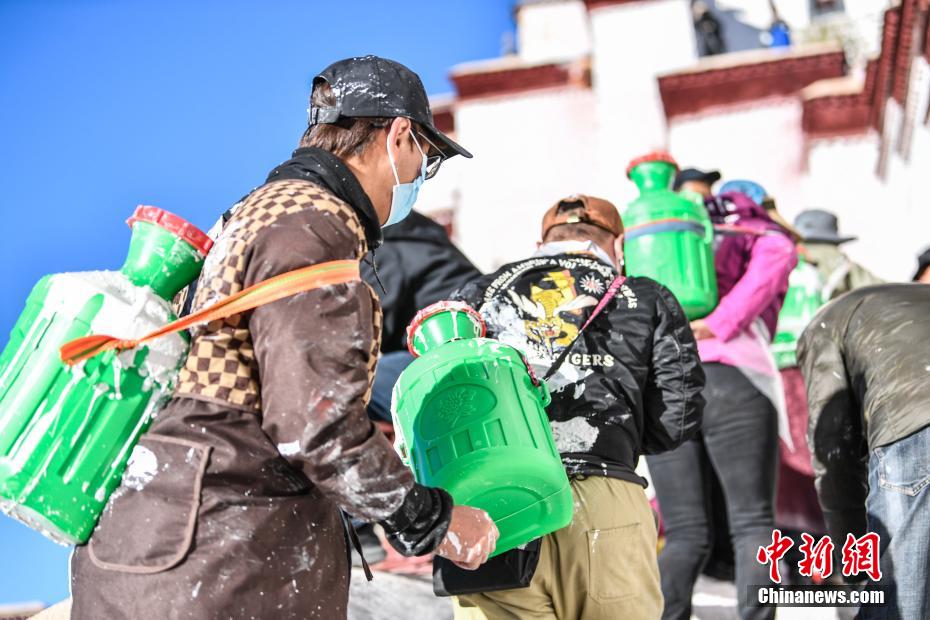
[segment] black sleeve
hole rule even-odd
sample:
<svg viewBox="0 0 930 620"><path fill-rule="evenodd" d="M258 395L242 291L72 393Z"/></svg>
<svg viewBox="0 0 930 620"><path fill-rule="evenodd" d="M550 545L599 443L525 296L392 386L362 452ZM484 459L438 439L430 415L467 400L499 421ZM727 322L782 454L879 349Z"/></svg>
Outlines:
<svg viewBox="0 0 930 620"><path fill-rule="evenodd" d="M644 395L645 422L644 426L643 449L646 454L658 454L675 448L693 436L700 428L705 400L702 395L705 379L695 340L688 321L678 301L668 289L659 285L656 306L656 325L654 330L651 366Z"/></svg>
<svg viewBox="0 0 930 620"><path fill-rule="evenodd" d="M423 233L423 238L413 238L410 231L406 237L387 238L385 244L372 256L377 264L377 276L371 264L362 263L362 275L380 295L384 314L381 349L385 352L404 350L406 346L406 328L418 311L438 301L450 299L453 292L481 275L471 262L454 246L440 226L415 213L409 217L419 216L410 224ZM423 232L424 227L431 229Z"/></svg>
<svg viewBox="0 0 930 620"><path fill-rule="evenodd" d="M484 301L483 297L489 280L489 276L483 276L470 281L451 293L449 297L451 300L464 302L472 307L479 311Z"/></svg>
<svg viewBox="0 0 930 620"><path fill-rule="evenodd" d="M434 551L443 540L450 524L453 502L451 497L445 490L415 484L398 511L381 522L388 541L397 551L406 556L419 556Z"/></svg>
<svg viewBox="0 0 930 620"><path fill-rule="evenodd" d="M829 534L836 540L845 540L847 532L859 537L867 531L865 503L868 492L868 449L862 426L861 409L847 374L843 342L850 314L846 307L853 298L848 297L830 304L815 316L799 341L798 352L799 364L807 386L809 413L808 437L817 492Z"/></svg>
<svg viewBox="0 0 930 620"><path fill-rule="evenodd" d="M418 310L438 301L449 299L454 292L482 275L462 252L450 242L443 244L431 244L424 252L426 260L418 264L411 282L414 294L415 304Z"/></svg>

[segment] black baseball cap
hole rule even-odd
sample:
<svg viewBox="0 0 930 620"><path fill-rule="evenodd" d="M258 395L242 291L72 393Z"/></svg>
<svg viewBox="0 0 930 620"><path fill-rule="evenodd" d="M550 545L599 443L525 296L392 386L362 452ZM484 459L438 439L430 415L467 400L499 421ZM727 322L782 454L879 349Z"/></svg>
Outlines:
<svg viewBox="0 0 930 620"><path fill-rule="evenodd" d="M697 181L706 183L711 186L722 178L719 171L704 171L694 168L684 168L676 176L673 185L675 191L679 190L683 183L690 181Z"/></svg>
<svg viewBox="0 0 930 620"><path fill-rule="evenodd" d="M326 68L312 80L314 88L321 82L327 82L331 87L336 99L336 106L323 108L311 105L308 110L309 124L336 124L345 118L364 117L406 117L420 125L422 132L440 152L444 159L459 154L471 159L472 154L435 127L426 92L418 75L400 63L372 55L339 60Z"/></svg>

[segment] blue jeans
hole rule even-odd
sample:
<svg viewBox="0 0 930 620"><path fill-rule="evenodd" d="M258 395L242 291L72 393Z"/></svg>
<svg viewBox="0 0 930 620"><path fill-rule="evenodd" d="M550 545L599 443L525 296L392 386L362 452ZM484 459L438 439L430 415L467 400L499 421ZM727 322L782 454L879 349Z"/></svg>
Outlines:
<svg viewBox="0 0 930 620"><path fill-rule="evenodd" d="M403 370L413 361L414 357L408 351L397 351L383 354L379 359L377 363L371 398L367 410L369 418L373 420L391 422L391 405L393 388Z"/></svg>
<svg viewBox="0 0 930 620"><path fill-rule="evenodd" d="M881 536L879 564L883 577L879 583L886 591L886 606L862 607L859 618L865 620L884 619L930 619L930 513L930 426L889 445L872 449L869 461L869 492L866 504L869 530Z"/></svg>

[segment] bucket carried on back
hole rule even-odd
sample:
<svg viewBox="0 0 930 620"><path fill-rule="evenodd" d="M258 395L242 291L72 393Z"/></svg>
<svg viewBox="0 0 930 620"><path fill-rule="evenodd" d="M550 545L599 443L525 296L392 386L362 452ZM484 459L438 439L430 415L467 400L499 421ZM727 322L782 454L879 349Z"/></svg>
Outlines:
<svg viewBox="0 0 930 620"><path fill-rule="evenodd" d="M67 341L103 331L116 331L137 338L175 320L169 300L198 275L212 242L205 234L179 217L155 207L140 206L128 221L132 234L128 257L121 270L54 274L42 278L34 288L0 358L0 509L64 545L87 541L111 492L118 486L133 447L156 411L172 393L175 376L187 353L187 336L176 333L128 352L110 351L72 368L63 363L58 349Z"/></svg>
<svg viewBox="0 0 930 620"><path fill-rule="evenodd" d="M789 285L783 305L778 315L776 333L772 345L772 349L778 369L797 366L797 345L801 335L824 303L823 294L823 281L818 269L799 255L797 264L789 276Z"/></svg>
<svg viewBox="0 0 930 620"><path fill-rule="evenodd" d="M439 302L420 312L408 328L409 349L417 357L403 373L394 388L392 409L399 453L413 471L419 483L446 489L457 503L487 510L500 531L495 556L566 526L571 521L573 505L570 485L551 434L545 408L551 400L547 387L533 376L521 354L514 348L484 337L485 327L478 312L462 302Z"/></svg>
<svg viewBox="0 0 930 620"><path fill-rule="evenodd" d="M668 153L657 152L632 160L626 173L640 190L640 197L630 203L622 217L625 229L624 256L627 273L633 276L646 276L664 285L675 295L688 318L692 320L706 316L716 307L718 300L716 276L713 253L714 228L705 207L700 201L687 198L668 189L678 166Z"/></svg>
<svg viewBox="0 0 930 620"><path fill-rule="evenodd" d="M134 230L128 258L121 271L47 275L34 289L0 359L0 508L59 543L76 544L87 541L111 493L118 486L138 440L161 405L170 397L178 370L185 359L188 346L185 328L233 316L293 295L326 286L360 281L358 260L338 260L310 265L271 277L176 321L168 301L199 274L212 241L203 233L176 216L153 207L140 207L129 221ZM147 463L140 457L140 474L145 476Z"/></svg>

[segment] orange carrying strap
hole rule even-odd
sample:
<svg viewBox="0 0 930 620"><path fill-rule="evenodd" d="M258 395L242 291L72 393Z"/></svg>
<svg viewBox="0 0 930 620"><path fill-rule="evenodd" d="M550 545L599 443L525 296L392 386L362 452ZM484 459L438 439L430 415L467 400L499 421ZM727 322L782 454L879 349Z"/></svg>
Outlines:
<svg viewBox="0 0 930 620"><path fill-rule="evenodd" d="M92 335L73 340L60 347L61 360L67 365L72 366L106 351L115 349L120 351L134 348L145 342L186 329L194 325L226 318L293 295L326 286L360 281L359 261L355 260L342 260L323 263L291 271L263 281L219 301L211 306L173 322L138 339L121 339L104 335Z"/></svg>

